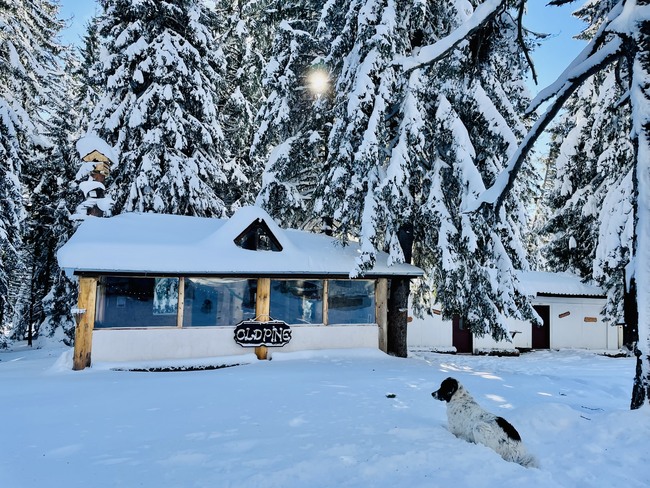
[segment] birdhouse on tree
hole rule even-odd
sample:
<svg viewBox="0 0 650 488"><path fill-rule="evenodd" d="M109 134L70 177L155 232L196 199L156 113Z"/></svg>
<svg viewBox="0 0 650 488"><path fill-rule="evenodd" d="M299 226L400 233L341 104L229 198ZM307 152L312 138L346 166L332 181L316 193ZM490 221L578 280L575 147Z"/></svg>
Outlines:
<svg viewBox="0 0 650 488"><path fill-rule="evenodd" d="M109 216L113 202L106 194L105 184L113 166L118 160L115 150L102 139L95 135L86 135L79 140L76 145L81 161L81 165L75 179L79 182L79 188L84 195L85 199L77 208L72 218L76 220L82 220L90 216L100 217Z"/></svg>

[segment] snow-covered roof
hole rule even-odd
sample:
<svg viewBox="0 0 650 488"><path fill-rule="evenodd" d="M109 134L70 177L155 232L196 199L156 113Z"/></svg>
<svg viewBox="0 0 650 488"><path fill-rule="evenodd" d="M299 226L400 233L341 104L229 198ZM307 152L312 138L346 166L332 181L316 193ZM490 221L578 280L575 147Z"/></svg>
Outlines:
<svg viewBox="0 0 650 488"><path fill-rule="evenodd" d="M344 247L333 237L297 230L281 229L263 209L255 207L240 208L229 220L146 213L127 213L108 218L94 218L84 221L72 237L57 253L59 264L64 270L81 273L94 273L232 275L277 276L281 275L348 276L355 268L355 260L359 253L359 247L354 242ZM280 244L282 251L247 250L237 246L234 240L252 224L263 221ZM366 276L420 276L424 273L419 268L406 264L387 265L388 254L379 253L375 267Z"/></svg>
<svg viewBox="0 0 650 488"><path fill-rule="evenodd" d="M116 165L118 161L118 154L116 150L97 135L93 134L87 134L80 138L76 143L76 148L80 158L84 157L96 150L100 152Z"/></svg>
<svg viewBox="0 0 650 488"><path fill-rule="evenodd" d="M520 272L519 277L525 291L532 296L543 294L548 295L575 296L583 296L604 297L606 294L603 289L595 285L583 283L578 276L568 273L557 273L536 271Z"/></svg>

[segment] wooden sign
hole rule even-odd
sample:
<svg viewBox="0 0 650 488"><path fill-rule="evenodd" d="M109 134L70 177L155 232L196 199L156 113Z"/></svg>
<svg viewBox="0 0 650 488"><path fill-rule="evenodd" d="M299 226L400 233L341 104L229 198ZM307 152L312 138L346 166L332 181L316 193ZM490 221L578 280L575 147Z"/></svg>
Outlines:
<svg viewBox="0 0 650 488"><path fill-rule="evenodd" d="M595 323L599 320L595 317L584 317L584 322L587 323Z"/></svg>
<svg viewBox="0 0 650 488"><path fill-rule="evenodd" d="M258 347L262 346L271 347L278 347L283 346L290 342L292 336L292 332L290 326L284 322L275 320L263 322L254 320L246 320L241 322L235 327L234 334L234 338L235 342L244 347Z"/></svg>

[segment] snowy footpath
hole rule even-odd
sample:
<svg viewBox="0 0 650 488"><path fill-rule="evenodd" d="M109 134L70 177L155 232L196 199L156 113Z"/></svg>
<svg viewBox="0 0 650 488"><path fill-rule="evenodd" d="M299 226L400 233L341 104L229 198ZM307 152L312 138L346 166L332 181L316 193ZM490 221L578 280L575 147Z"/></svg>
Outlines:
<svg viewBox="0 0 650 488"><path fill-rule="evenodd" d="M375 351L336 351L288 354L273 353L273 361L252 361L250 355L231 360L245 364L216 370L173 372L116 371L101 363L81 372L72 372L70 350L30 350L18 347L15 351L0 353L0 485L4 488L144 487L151 488L340 487L405 488L428 487L626 487L650 487L650 407L632 413L628 408L634 365L631 358L608 358L584 351L534 352L515 358L456 356L413 351L408 359L396 359ZM491 450L456 439L446 428L445 405L429 395L447 375L459 379L483 407L507 418L520 432L530 451L538 457L542 469L528 469L504 461Z"/></svg>

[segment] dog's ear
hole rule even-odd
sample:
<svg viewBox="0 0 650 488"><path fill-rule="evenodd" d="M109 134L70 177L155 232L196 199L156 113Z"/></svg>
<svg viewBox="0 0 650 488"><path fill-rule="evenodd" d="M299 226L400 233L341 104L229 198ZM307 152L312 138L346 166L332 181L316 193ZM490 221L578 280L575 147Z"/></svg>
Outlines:
<svg viewBox="0 0 650 488"><path fill-rule="evenodd" d="M439 390L431 394L433 397L443 401L449 402L454 394L459 388L459 384L457 380L451 377L449 377L442 382Z"/></svg>

